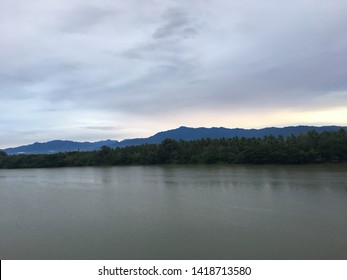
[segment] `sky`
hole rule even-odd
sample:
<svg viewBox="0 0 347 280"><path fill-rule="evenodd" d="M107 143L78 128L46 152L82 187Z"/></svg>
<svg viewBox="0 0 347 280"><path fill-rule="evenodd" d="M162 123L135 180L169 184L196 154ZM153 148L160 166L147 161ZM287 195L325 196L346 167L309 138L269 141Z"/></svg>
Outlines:
<svg viewBox="0 0 347 280"><path fill-rule="evenodd" d="M0 0L0 148L53 140L95 141L105 139L123 140L128 138L147 137L157 132L182 126L197 127L259 128L273 126L281 127L291 125L347 125L347 0L261 0L188 0L97 0Z"/></svg>

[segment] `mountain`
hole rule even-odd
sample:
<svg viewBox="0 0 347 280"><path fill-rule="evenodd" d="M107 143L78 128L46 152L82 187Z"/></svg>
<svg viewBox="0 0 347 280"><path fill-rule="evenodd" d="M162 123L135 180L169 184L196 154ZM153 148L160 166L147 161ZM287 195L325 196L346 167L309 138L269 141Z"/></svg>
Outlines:
<svg viewBox="0 0 347 280"><path fill-rule="evenodd" d="M33 144L12 148L4 149L7 154L42 154L62 152L71 151L91 151L100 149L103 146L116 147L119 142L115 140L109 140L94 142L79 142L69 141L56 140L43 143L36 142Z"/></svg>
<svg viewBox="0 0 347 280"><path fill-rule="evenodd" d="M198 128L193 128L182 126L178 128L161 132L147 138L143 138L127 139L122 141L110 140L94 142L80 142L56 140L44 143L37 143L13 148L3 149L8 154L17 154L21 153L30 154L39 154L72 151L88 151L97 150L104 146L108 146L112 148L139 145L147 143L152 144L159 143L168 137L177 140L195 140L205 138L222 138L243 137L247 138L258 137L263 137L267 135L279 136L280 135L285 136L296 135L313 130L318 132L331 131L336 131L342 128L347 129L347 127L335 126L324 126L320 127L312 126L292 126L280 128L275 127L271 127L260 129L246 129L236 128L232 129L220 127L206 128L202 127Z"/></svg>
<svg viewBox="0 0 347 280"><path fill-rule="evenodd" d="M232 129L220 127L206 128L202 127L198 128L193 128L182 126L179 128L158 133L150 137L146 138L127 139L119 142L118 146L122 147L134 145L139 145L147 143L152 144L159 143L168 137L177 140L195 140L205 138L222 138L243 137L247 138L258 137L263 137L267 135L272 135L276 137L280 135L286 137L292 135L296 135L313 130L318 132L331 131L337 131L341 128L347 128L347 127L335 126L324 126L320 127L312 126L292 126L280 128L271 127L260 129L246 129L236 128Z"/></svg>

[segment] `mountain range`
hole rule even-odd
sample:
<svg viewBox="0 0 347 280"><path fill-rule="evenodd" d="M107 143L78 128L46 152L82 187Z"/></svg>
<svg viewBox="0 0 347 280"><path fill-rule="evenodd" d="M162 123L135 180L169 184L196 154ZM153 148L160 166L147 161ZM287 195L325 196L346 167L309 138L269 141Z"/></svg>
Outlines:
<svg viewBox="0 0 347 280"><path fill-rule="evenodd" d="M247 129L235 128L233 129L221 127L205 128L204 127L196 128L181 126L181 127L174 129L157 133L155 135L145 138L126 139L121 141L113 140L107 140L95 142L81 142L57 140L42 143L36 142L32 144L11 148L3 149L8 154L42 154L73 151L91 151L100 149L103 146L107 146L113 148L147 144L157 144L167 138L178 140L194 140L206 138L222 138L243 137L247 138L258 137L263 137L269 135L277 136L281 135L285 137L292 135L296 135L314 130L320 133L326 131L336 131L342 128L346 129L347 127L337 126L323 126L319 127L315 126L291 126L280 128L274 127L270 127L259 129Z"/></svg>

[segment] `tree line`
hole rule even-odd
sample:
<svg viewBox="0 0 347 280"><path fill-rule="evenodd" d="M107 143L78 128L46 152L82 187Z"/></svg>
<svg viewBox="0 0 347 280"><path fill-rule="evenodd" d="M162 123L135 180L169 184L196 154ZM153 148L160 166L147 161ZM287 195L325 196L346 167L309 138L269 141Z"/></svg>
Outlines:
<svg viewBox="0 0 347 280"><path fill-rule="evenodd" d="M169 139L165 139L159 144L148 144L112 149L104 145L100 150L89 152L69 152L50 154L34 154L8 155L0 150L0 168L31 168L54 167L95 166L128 165L178 164L212 164L221 163L232 164L236 163L265 164L299 164L333 162L347 162L347 133L343 128L338 131L319 133L312 131L295 136L282 137L282 136L275 137L271 135L260 138L237 138L205 139L188 141Z"/></svg>

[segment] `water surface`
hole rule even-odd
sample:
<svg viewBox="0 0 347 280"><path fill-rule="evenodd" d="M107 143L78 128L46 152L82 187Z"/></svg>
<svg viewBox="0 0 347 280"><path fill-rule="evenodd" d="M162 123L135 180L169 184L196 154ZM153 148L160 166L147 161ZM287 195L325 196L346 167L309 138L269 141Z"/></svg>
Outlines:
<svg viewBox="0 0 347 280"><path fill-rule="evenodd" d="M0 259L6 259L347 259L347 167L343 165L287 166L237 166L153 166L42 169L0 170Z"/></svg>

